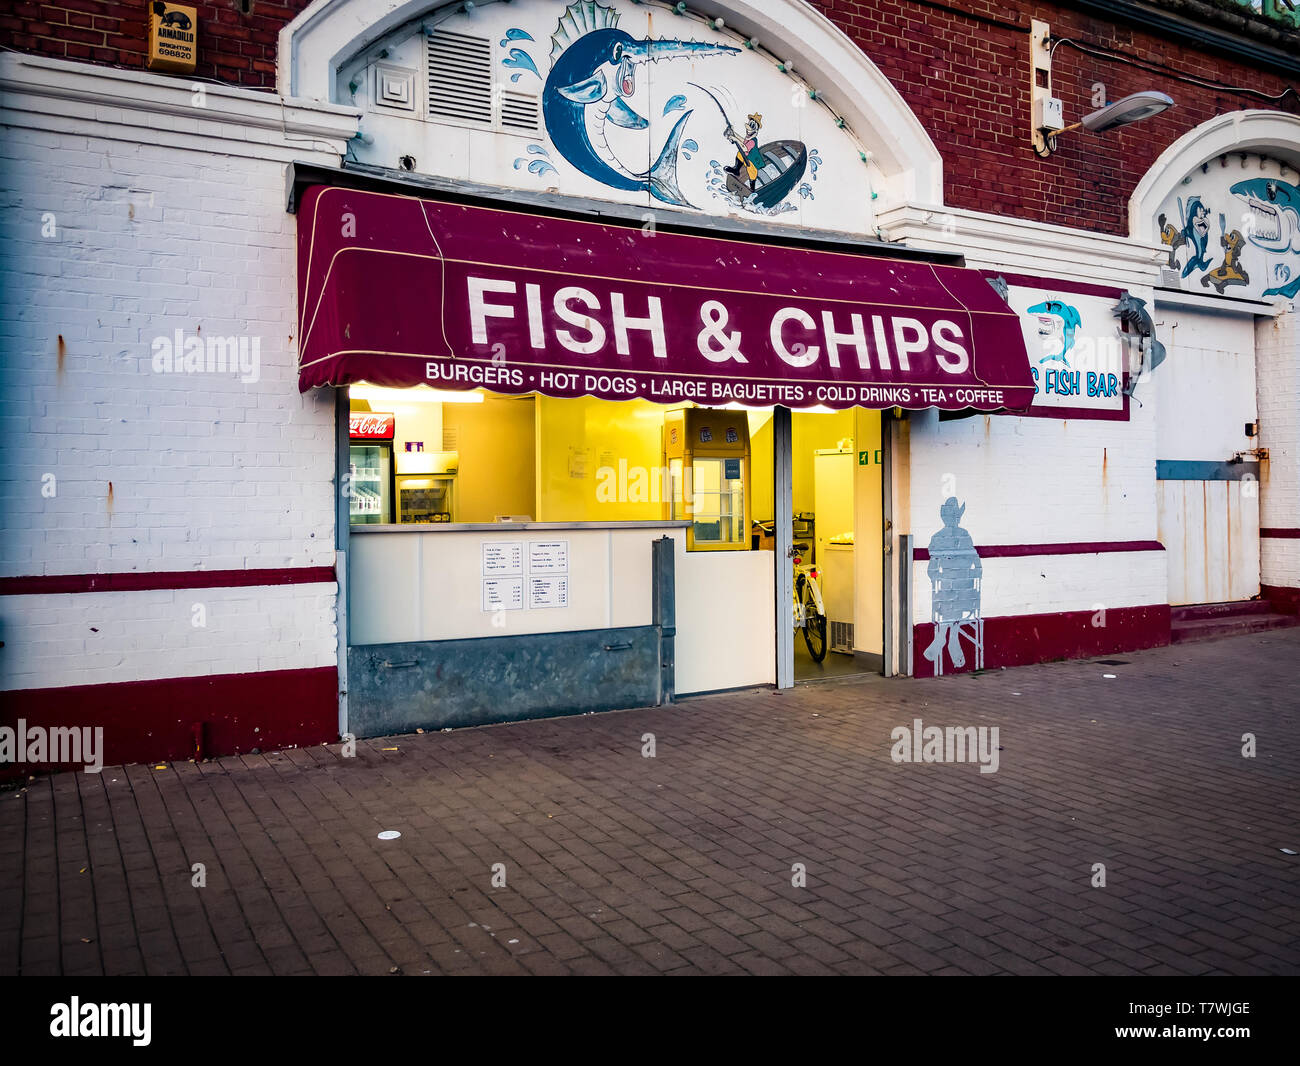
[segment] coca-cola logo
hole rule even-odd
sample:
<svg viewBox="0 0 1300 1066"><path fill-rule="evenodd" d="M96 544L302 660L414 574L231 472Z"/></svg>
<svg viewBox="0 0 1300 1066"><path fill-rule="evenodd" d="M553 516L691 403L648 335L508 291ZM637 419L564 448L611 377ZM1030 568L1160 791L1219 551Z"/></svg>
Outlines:
<svg viewBox="0 0 1300 1066"><path fill-rule="evenodd" d="M350 437L354 439L392 439L394 435L395 417L392 413L352 412L350 416Z"/></svg>

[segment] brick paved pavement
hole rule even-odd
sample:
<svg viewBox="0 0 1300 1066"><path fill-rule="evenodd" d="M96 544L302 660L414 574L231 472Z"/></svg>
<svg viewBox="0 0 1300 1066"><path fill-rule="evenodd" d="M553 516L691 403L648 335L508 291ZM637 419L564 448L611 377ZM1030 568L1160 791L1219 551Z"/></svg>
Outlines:
<svg viewBox="0 0 1300 1066"><path fill-rule="evenodd" d="M106 768L101 775L61 774L0 796L0 972L86 974L689 973L1244 974L1300 972L1300 859L1278 849L1300 850L1300 629L1116 656L1127 664L1063 663L923 681L850 680L693 699L678 706L363 742L350 760L334 746L192 764ZM974 764L893 764L889 732L918 716L931 725L998 725L1002 747L999 772L982 775ZM1241 757L1242 733L1257 734L1258 757ZM807 888L791 887L792 863L807 864ZM206 863L207 887L191 887L191 864ZM491 887L492 864L505 863L508 888ZM1092 865L1105 863L1108 887L1091 888ZM657 758L641 757L643 733L656 734Z"/></svg>

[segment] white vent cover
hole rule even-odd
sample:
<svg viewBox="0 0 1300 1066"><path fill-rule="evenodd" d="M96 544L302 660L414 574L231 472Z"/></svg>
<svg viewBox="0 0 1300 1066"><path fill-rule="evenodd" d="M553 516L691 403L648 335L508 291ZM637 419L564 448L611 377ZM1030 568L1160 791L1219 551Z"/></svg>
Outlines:
<svg viewBox="0 0 1300 1066"><path fill-rule="evenodd" d="M415 94L416 70L384 64L377 64L375 68L375 84L374 103L375 107L411 113L415 112Z"/></svg>
<svg viewBox="0 0 1300 1066"><path fill-rule="evenodd" d="M491 39L466 34L438 31L426 38L429 101L428 114L430 118L480 126L535 137L540 131L541 106L538 95L505 88L494 81Z"/></svg>
<svg viewBox="0 0 1300 1066"><path fill-rule="evenodd" d="M853 652L854 624L850 622L830 620L829 625L829 647L831 651L849 653Z"/></svg>
<svg viewBox="0 0 1300 1066"><path fill-rule="evenodd" d="M504 130L534 135L539 131L540 101L536 95L507 90L501 95L501 125Z"/></svg>
<svg viewBox="0 0 1300 1066"><path fill-rule="evenodd" d="M488 126L492 125L492 73L491 40L470 35L439 31L427 37L429 116Z"/></svg>

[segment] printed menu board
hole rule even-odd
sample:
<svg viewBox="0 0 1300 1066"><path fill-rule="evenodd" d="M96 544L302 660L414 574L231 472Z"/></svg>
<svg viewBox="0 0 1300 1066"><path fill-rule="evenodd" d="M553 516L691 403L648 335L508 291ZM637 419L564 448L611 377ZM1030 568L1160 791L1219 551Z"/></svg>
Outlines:
<svg viewBox="0 0 1300 1066"><path fill-rule="evenodd" d="M524 608L523 577L506 578L485 578L482 583L482 611L487 612L495 612L501 610L519 610Z"/></svg>
<svg viewBox="0 0 1300 1066"><path fill-rule="evenodd" d="M523 541L494 541L482 541L482 612L493 613L504 610L563 608L568 607L569 540L529 541L526 556ZM527 586L527 596L525 600L525 582Z"/></svg>
<svg viewBox="0 0 1300 1066"><path fill-rule="evenodd" d="M529 607L533 609L548 608L562 608L567 606L567 576L529 576Z"/></svg>
<svg viewBox="0 0 1300 1066"><path fill-rule="evenodd" d="M566 539L558 541L529 541L529 573L567 573L569 543Z"/></svg>
<svg viewBox="0 0 1300 1066"><path fill-rule="evenodd" d="M523 547L521 541L486 541L481 544L482 558L482 576L487 577L498 575L523 575Z"/></svg>

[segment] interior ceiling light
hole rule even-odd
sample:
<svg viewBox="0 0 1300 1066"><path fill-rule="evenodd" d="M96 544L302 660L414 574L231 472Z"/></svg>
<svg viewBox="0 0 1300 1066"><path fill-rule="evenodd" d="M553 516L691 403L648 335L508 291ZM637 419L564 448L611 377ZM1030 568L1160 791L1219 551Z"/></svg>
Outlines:
<svg viewBox="0 0 1300 1066"><path fill-rule="evenodd" d="M379 387L363 383L352 386L351 397L368 399L372 404L378 403L392 406L415 403L450 403L473 404L484 402L484 395L480 390L464 391L440 390L422 386L396 389Z"/></svg>

